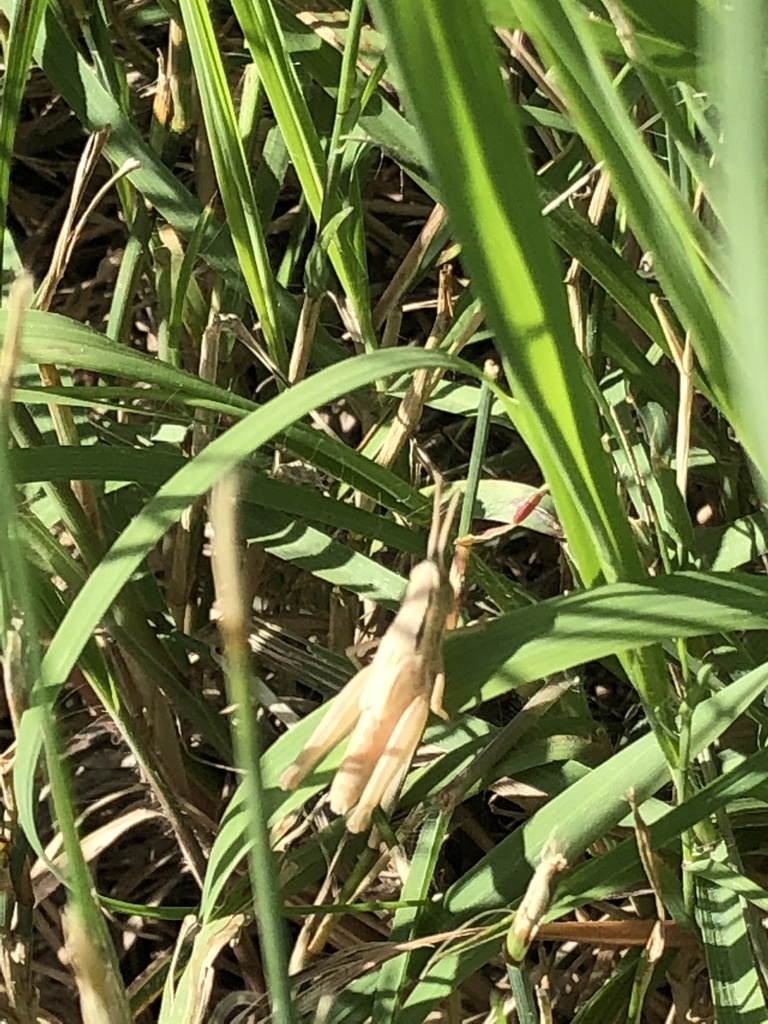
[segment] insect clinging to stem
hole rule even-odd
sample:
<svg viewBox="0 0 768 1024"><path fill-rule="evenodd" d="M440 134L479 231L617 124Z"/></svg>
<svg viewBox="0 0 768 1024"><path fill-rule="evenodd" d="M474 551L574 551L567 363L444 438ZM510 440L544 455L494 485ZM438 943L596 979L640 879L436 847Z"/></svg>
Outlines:
<svg viewBox="0 0 768 1024"><path fill-rule="evenodd" d="M377 805L389 812L393 808L406 773L423 734L430 708L439 717L448 718L442 704L445 684L442 648L446 622L454 597L444 556L460 493L455 491L445 516L441 518L441 488L436 486L432 521L426 558L412 569L401 607L382 638L371 663L359 670L344 687L300 754L279 778L282 789L294 790L332 748L351 733L349 744L330 788L330 807L336 814L348 814L347 829L355 834L366 830Z"/></svg>

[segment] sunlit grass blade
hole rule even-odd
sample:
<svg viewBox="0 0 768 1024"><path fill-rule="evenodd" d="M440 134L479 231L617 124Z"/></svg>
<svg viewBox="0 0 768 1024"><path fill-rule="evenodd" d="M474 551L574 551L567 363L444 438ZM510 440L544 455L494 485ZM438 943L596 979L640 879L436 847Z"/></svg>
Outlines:
<svg viewBox="0 0 768 1024"><path fill-rule="evenodd" d="M6 251L5 235L7 218L11 165L19 114L36 39L48 4L47 0L18 0L11 16L8 37L4 49L6 58L3 79L2 102L0 106L0 281L4 280L4 255Z"/></svg>
<svg viewBox="0 0 768 1024"><path fill-rule="evenodd" d="M764 395L758 386L768 372L768 359L762 337L768 317L768 302L764 274L768 261L768 188L761 170L768 158L768 104L764 90L753 83L765 81L764 51L768 38L768 16L762 4L754 2L707 13L705 37L713 66L712 79L714 98L721 101L723 142L717 154L718 192L723 201L725 228L729 242L725 255L725 272L732 302L729 318L724 322L729 355L727 375L753 460L760 475L759 487L765 492L768 470L767 426Z"/></svg>
<svg viewBox="0 0 768 1024"><path fill-rule="evenodd" d="M206 7L188 0L181 0L181 8L187 32L209 139L226 217L244 277L272 358L283 371L287 369L288 359L284 333L280 321L274 280L245 152L238 128L233 101L210 15Z"/></svg>
<svg viewBox="0 0 768 1024"><path fill-rule="evenodd" d="M396 912L391 933L392 941L405 942L416 936L420 912L428 897L430 884L434 875L442 846L446 838L448 826L448 818L445 814L435 811L425 817L411 861L407 878L402 890L402 899L405 905ZM384 964L380 972L372 1016L372 1024L395 1024L408 976L409 953L403 953Z"/></svg>
<svg viewBox="0 0 768 1024"><path fill-rule="evenodd" d="M510 416L531 449L549 485L578 570L586 586L601 579L638 578L642 572L638 551L614 488L582 362L574 342L560 274L551 244L542 229L536 189L518 118L503 85L488 30L479 8L467 10L458 0L431 0L416 7L404 0L374 6L389 42L440 178L442 197L451 217L477 292L482 299L516 400ZM674 763L673 706L660 653L651 649L624 659L660 739Z"/></svg>
<svg viewBox="0 0 768 1024"><path fill-rule="evenodd" d="M716 632L719 622L725 630L762 623L768 587L744 576L737 587L714 575L682 574L658 579L646 585L619 584L575 594L511 613L498 619L483 630L457 631L448 636L446 658L449 674L446 698L449 711L467 710L525 684L642 643L652 643L675 630L679 636ZM273 823L327 784L342 755L337 751L326 760L327 769L304 782L297 794L284 794L276 784L282 771L301 751L328 708L325 704L277 740L264 755L264 779L268 789ZM216 842L211 856L218 866L213 894L206 888L206 903L212 903L241 858L232 837L247 826L241 793L235 795L225 815L227 825ZM633 781L618 784L622 794ZM508 866L512 876L517 869L513 862Z"/></svg>
<svg viewBox="0 0 768 1024"><path fill-rule="evenodd" d="M316 128L313 122L271 0L265 0L257 5L236 0L233 5L298 176L314 220L320 229L344 207L337 177L329 177L327 160ZM359 216L355 213L345 221L328 241L328 252L345 293L353 303L363 338L369 349L374 347L366 270L360 261L360 252L354 241L355 222ZM327 186L334 190L326 196ZM336 154L330 154L330 159L337 159Z"/></svg>
<svg viewBox="0 0 768 1024"><path fill-rule="evenodd" d="M701 933L711 981L713 997L718 1022L734 1024L752 1016L757 1020L766 1013L766 1004L750 945L743 902L739 897L704 878L697 878L697 918Z"/></svg>
<svg viewBox="0 0 768 1024"><path fill-rule="evenodd" d="M629 747L550 802L521 829L516 831L448 892L442 914L437 911L431 925L437 929L456 924L481 911L508 906L521 897L531 873L531 864L537 862L544 847L555 839L560 850L567 851L571 842L573 854L588 842L587 833L604 836L607 820L597 821L604 813L618 821L628 810L626 799L627 787L635 780L641 780L636 791L639 803L659 787L666 773L663 756L652 737L647 737ZM488 959L488 947L481 947L463 954L446 956L433 966L411 993L398 1019L400 1024L417 1024L429 1008L444 999L458 982ZM726 721L733 721L768 686L768 671L763 667L699 706L696 713L694 748L701 749L722 732Z"/></svg>
<svg viewBox="0 0 768 1024"><path fill-rule="evenodd" d="M656 273L687 327L692 330L699 357L720 403L737 424L741 416L726 381L721 329L728 323L722 296L708 266L710 244L700 223L650 152L628 111L605 63L586 14L568 0L542 5L522 0L512 0L520 22L549 60L558 63L561 87L569 103L571 118L596 157L603 159L611 175L612 187L625 204L633 227L646 250L664 254Z"/></svg>
<svg viewBox="0 0 768 1024"><path fill-rule="evenodd" d="M392 56L406 82L412 108L422 128L452 221L473 276L473 288L481 296L517 400L515 418L539 461L585 581L639 573L639 565L632 540L614 506L608 465L601 448L591 401L581 379L582 370L569 322L560 272L542 226L533 174L524 148L519 122L502 84L486 24L479 11L467 11L462 4L429 2L416 7L404 1L374 5L380 24L387 29Z"/></svg>
<svg viewBox="0 0 768 1024"><path fill-rule="evenodd" d="M40 747L39 716L67 678L90 634L145 556L194 499L203 494L224 474L249 454L307 413L332 399L380 378L382 374L408 370L422 365L467 366L459 361L436 353L405 350L398 352L372 353L330 368L305 381L258 409L213 442L197 457L171 477L123 532L72 603L43 660L37 691L40 699L28 710L22 723L23 742L19 743L20 774L25 781L24 789L18 793L20 819L32 843L39 847L34 821L32 781Z"/></svg>

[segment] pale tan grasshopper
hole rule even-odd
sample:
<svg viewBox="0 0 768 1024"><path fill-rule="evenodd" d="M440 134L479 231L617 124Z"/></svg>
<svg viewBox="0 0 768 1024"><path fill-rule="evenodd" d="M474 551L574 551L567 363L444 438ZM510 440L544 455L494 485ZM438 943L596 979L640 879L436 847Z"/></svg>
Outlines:
<svg viewBox="0 0 768 1024"><path fill-rule="evenodd" d="M336 814L350 813L346 828L355 834L366 830L376 806L391 811L424 730L430 708L440 717L448 718L443 708L444 676L442 649L446 620L453 604L453 593L444 559L448 537L459 496L456 491L442 522L440 512L440 490L437 486L426 559L413 567L401 607L386 631L370 664L359 671L344 687L298 757L281 775L280 787L292 791L334 746L351 733L347 750L330 788L330 807Z"/></svg>

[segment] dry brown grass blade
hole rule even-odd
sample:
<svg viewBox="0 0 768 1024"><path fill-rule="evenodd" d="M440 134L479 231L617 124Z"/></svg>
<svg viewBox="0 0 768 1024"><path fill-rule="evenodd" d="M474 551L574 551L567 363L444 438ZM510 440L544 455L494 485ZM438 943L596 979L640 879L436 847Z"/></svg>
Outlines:
<svg viewBox="0 0 768 1024"><path fill-rule="evenodd" d="M32 292L32 279L27 275L21 275L12 283L8 298L8 320L0 354L0 414L3 418L3 436L9 438L14 383L21 354L24 317L30 303ZM24 678L20 631L23 625L20 619L14 619L9 622L3 645L3 685L14 729L17 733L21 717L27 707L29 680Z"/></svg>
<svg viewBox="0 0 768 1024"><path fill-rule="evenodd" d="M670 947L698 948L698 940L695 934L684 929L674 921L664 921L631 919L626 920L576 921L561 921L543 924L539 928L537 936L540 940L570 942L576 942L583 945L622 948L646 946L658 924L661 930L665 944Z"/></svg>
<svg viewBox="0 0 768 1024"><path fill-rule="evenodd" d="M291 953L289 971L291 975L299 974L306 966L311 957L318 954L325 946L332 930L338 922L336 915L327 914L320 917L309 914L304 921ZM347 837L343 836L328 866L325 876L313 900L314 906L325 904L334 886L336 867L340 861L346 845Z"/></svg>
<svg viewBox="0 0 768 1024"><path fill-rule="evenodd" d="M48 271L36 296L36 307L47 311L62 279L78 240L96 206L117 180L139 165L137 161L130 161L101 187L76 224L75 219L87 187L109 136L109 129L104 129L89 136L77 167L67 211L54 248ZM71 407L48 403L54 426L60 445L79 445L79 436ZM74 493L99 537L103 536L98 504L92 487L88 482L72 480L71 485ZM54 364L40 364L39 370L42 383L48 387L61 387L62 381L58 369Z"/></svg>
<svg viewBox="0 0 768 1024"><path fill-rule="evenodd" d="M401 402L382 445L376 456L377 463L390 469L406 442L416 429L421 418L424 407L434 387L440 378L440 373L423 369L414 372L412 380ZM441 346L449 330L453 312L452 293L452 271L449 264L441 269L438 289L437 312L434 325L424 345L425 350L433 350Z"/></svg>
<svg viewBox="0 0 768 1024"><path fill-rule="evenodd" d="M483 936L485 929L478 927L466 927L442 933L433 934L409 941L397 943L389 941L365 942L359 940L321 960L315 962L293 977L298 991L297 1008L301 1014L312 1013L320 998L333 996L342 992L355 979L375 969L388 960L403 953L426 949L434 949L462 940L470 940Z"/></svg>
<svg viewBox="0 0 768 1024"><path fill-rule="evenodd" d="M303 379L308 365L322 304L322 298L310 296L307 292L304 297L297 327L295 339L292 348L287 380L292 384Z"/></svg>
<svg viewBox="0 0 768 1024"><path fill-rule="evenodd" d="M369 931L380 932L384 936L388 934L388 925L374 913L351 916L330 913L323 915L308 915L303 925L291 958L291 973L295 974L304 969L311 959L320 955L329 943L337 949L344 949L345 944L365 944L369 939ZM408 869L401 863L403 859L401 846L390 847L386 843L369 841L369 848L378 847L378 854L364 875L358 879L354 891L345 893L345 903L354 902L375 885L387 868L396 871L402 885ZM315 906L326 903L334 883L337 867L341 860L346 842L345 837L338 847L328 867L325 878L313 900ZM421 823L421 815L418 809L413 809L398 830L398 842L402 843L411 836L417 823ZM379 830L374 829L372 836Z"/></svg>
<svg viewBox="0 0 768 1024"><path fill-rule="evenodd" d="M567 869L568 864L564 857L554 849L545 848L540 862L536 868L514 917L507 937L506 952L511 962L519 965L523 962L531 943L539 932L542 919L550 904L553 881L557 875Z"/></svg>
<svg viewBox="0 0 768 1024"><path fill-rule="evenodd" d="M237 938L245 922L244 914L236 914L219 918L200 927L195 936L192 955L184 970L175 992L170 999L166 993L163 1006L165 1011L168 1002L168 1013L163 1015L162 1020L182 1024L200 1024L204 1019L210 998L214 980L214 963L223 949ZM180 933L177 948L188 938L189 931L198 926L193 918L186 918Z"/></svg>
<svg viewBox="0 0 768 1024"><path fill-rule="evenodd" d="M86 861L91 863L107 850L122 836L129 831L151 820L161 818L160 812L152 810L143 805L132 808L89 833L81 838L81 846ZM60 885L59 879L52 873L47 863L39 858L32 867L31 877L34 893L35 903L48 898ZM60 836L56 835L46 849L46 857L62 875L66 868L65 858L55 855L61 844Z"/></svg>
<svg viewBox="0 0 768 1024"><path fill-rule="evenodd" d="M36 306L40 309L48 309L80 237L90 217L102 199L118 180L140 166L138 160L128 160L98 189L93 199L89 202L79 220L75 219L87 186L109 137L110 130L106 128L89 137L79 162L73 183L69 205L56 242L48 271L38 292Z"/></svg>
<svg viewBox="0 0 768 1024"><path fill-rule="evenodd" d="M29 275L23 274L16 278L11 286L7 302L8 317L0 355L0 407L6 416L11 407L13 388L21 352L23 319L30 303L32 288L32 280Z"/></svg>
<svg viewBox="0 0 768 1024"><path fill-rule="evenodd" d="M419 235L382 295L373 312L372 317L374 329L379 330L391 313L395 310L410 287L428 249L446 219L447 214L444 208L436 204Z"/></svg>
<svg viewBox="0 0 768 1024"><path fill-rule="evenodd" d="M577 347L582 356L587 357L584 329L584 320L581 301L580 283L582 264L578 259L574 258L571 263L565 279L566 290L570 315ZM590 223L595 225L599 224L604 212L610 193L610 178L607 172L601 172L591 198L588 210L587 218Z"/></svg>
<svg viewBox="0 0 768 1024"><path fill-rule="evenodd" d="M33 900L27 862L23 865L20 872L11 870L10 854L16 814L6 805L6 817L10 817L12 821L4 822L2 839L0 843L0 891L6 910L6 919L0 939L0 971L4 988L0 1011L0 1020L4 1011L3 1004L7 1003L8 1010L15 1014L10 1019L35 1021L39 1012L39 999L33 976L33 937L22 922L31 921ZM13 799L12 790L3 774L3 797Z"/></svg>
<svg viewBox="0 0 768 1024"><path fill-rule="evenodd" d="M14 745L4 753L0 764L3 816L0 838L0 896L3 906L3 918L0 924L0 967L4 988L2 1003L4 1012L7 1004L8 1020L35 1021L39 1011L38 996L33 977L33 944L30 927L33 902L27 857L20 865L12 863L12 851L18 832L16 800L13 782ZM14 384L21 352L23 320L32 294L32 281L28 275L21 275L11 285L8 297L8 320L0 354L0 416L2 420L2 437L6 443L9 434ZM14 734L18 731L21 716L28 706L30 681L27 676L22 646L23 618L8 615L2 646L3 652L2 668L4 692Z"/></svg>
<svg viewBox="0 0 768 1024"><path fill-rule="evenodd" d="M528 38L524 32L519 29L511 30L502 28L497 30L498 36L505 44L515 59L535 82L537 86L542 92L561 113L568 113L566 102L536 56L530 51Z"/></svg>
<svg viewBox="0 0 768 1024"><path fill-rule="evenodd" d="M164 545L164 556L169 564L167 591L169 606L178 627L188 634L192 633L196 625L197 599L195 587L199 577L199 564L205 525L205 498L200 498L186 509L177 525L169 534ZM200 343L198 374L201 380L216 383L218 371L221 334L226 322L218 317L204 330ZM209 410L197 408L192 432L191 457L197 456L210 441L213 435L216 416ZM181 245L178 238L169 226L160 229L164 244L171 250Z"/></svg>

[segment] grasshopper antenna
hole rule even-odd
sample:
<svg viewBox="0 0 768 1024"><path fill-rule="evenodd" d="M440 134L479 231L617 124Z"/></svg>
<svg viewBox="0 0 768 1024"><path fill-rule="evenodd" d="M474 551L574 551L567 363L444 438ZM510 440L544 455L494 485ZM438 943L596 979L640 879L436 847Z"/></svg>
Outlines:
<svg viewBox="0 0 768 1024"><path fill-rule="evenodd" d="M440 557L444 554L460 497L460 492L458 488L451 497L448 508L443 518L441 512L443 485L442 478L436 481L434 496L433 515L428 542L427 557L434 560Z"/></svg>
<svg viewBox="0 0 768 1024"><path fill-rule="evenodd" d="M448 540L458 506L461 495L461 492L457 489L452 495L444 518L442 523L438 540L438 554L442 556L446 551L448 544Z"/></svg>
<svg viewBox="0 0 768 1024"><path fill-rule="evenodd" d="M436 478L433 502L433 509L427 548L427 557L432 560L440 553L441 515L442 478Z"/></svg>

